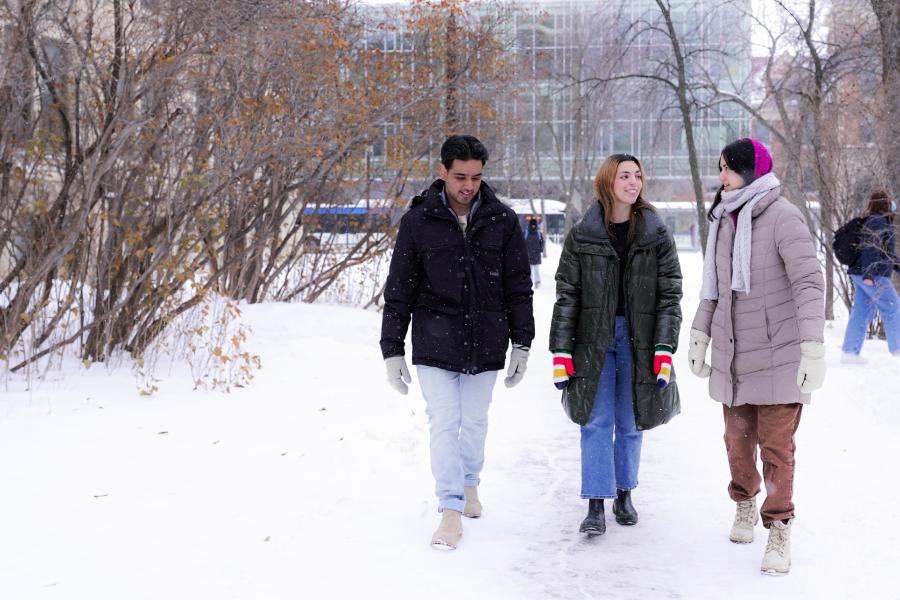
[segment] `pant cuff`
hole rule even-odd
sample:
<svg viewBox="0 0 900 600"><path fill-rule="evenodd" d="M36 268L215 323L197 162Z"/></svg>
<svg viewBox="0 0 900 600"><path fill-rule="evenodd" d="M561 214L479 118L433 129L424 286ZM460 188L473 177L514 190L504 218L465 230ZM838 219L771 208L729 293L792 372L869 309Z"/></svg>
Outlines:
<svg viewBox="0 0 900 600"><path fill-rule="evenodd" d="M453 510L462 513L465 507L465 501L464 497L454 496L442 498L439 500L438 512L442 512L446 509Z"/></svg>

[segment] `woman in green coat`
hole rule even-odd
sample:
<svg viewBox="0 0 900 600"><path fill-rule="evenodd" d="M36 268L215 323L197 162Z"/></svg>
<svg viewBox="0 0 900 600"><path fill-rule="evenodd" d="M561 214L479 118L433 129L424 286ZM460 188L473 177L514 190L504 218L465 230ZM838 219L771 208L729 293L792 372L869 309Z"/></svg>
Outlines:
<svg viewBox="0 0 900 600"><path fill-rule="evenodd" d="M592 536L605 533L604 499L614 499L613 508L617 523L631 526L639 520L631 498L631 490L636 487L643 431L664 423L679 412L679 397L671 365L681 324L681 272L673 238L642 193L644 189L643 170L638 158L625 154L613 154L600 166L594 184L597 201L567 235L556 276L557 298L553 313L550 341L554 367L554 383L563 390L563 405L569 417L581 427L582 481L581 496L589 501L589 511L579 530Z"/></svg>

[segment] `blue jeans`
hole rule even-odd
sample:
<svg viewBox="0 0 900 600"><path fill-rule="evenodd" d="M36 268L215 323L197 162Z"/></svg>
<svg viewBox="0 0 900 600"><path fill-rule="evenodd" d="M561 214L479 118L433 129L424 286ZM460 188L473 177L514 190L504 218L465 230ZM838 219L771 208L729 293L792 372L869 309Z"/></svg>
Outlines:
<svg viewBox="0 0 900 600"><path fill-rule="evenodd" d="M484 461L484 448L488 425L487 414L498 371L487 371L473 376L429 366L417 365L417 372L420 385L426 404L426 413L429 420L431 467L435 482L435 492L439 500L439 511L446 509L462 512L465 506L464 487L478 486Z"/></svg>
<svg viewBox="0 0 900 600"><path fill-rule="evenodd" d="M616 489L631 490L638 485L638 472L642 442L642 432L636 429L633 402L633 365L627 325L624 317L617 316L615 322L615 332L610 341L605 358L591 414L587 424L581 427L582 486L580 495L585 499L615 498Z"/></svg>
<svg viewBox="0 0 900 600"><path fill-rule="evenodd" d="M876 309L881 313L890 352L895 353L900 352L900 300L890 278L881 276L873 277L874 285L867 285L863 283L863 277L858 275L851 275L855 290L854 300L848 321L842 348L843 352L859 354L862 348L868 326L874 316Z"/></svg>
<svg viewBox="0 0 900 600"><path fill-rule="evenodd" d="M534 284L538 284L541 282L540 271L540 264L530 264L532 283Z"/></svg>

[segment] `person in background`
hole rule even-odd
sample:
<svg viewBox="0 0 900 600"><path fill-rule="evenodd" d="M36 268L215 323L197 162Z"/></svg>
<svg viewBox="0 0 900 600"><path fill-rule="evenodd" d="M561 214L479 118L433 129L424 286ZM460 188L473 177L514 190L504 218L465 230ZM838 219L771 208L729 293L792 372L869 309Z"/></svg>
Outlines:
<svg viewBox="0 0 900 600"><path fill-rule="evenodd" d="M526 245L528 254L528 261L530 266L532 283L534 288L539 288L541 283L540 270L540 266L544 249L544 238L539 228L537 219L529 219L527 228L525 234Z"/></svg>
<svg viewBox="0 0 900 600"><path fill-rule="evenodd" d="M892 355L900 357L900 299L891 279L892 271L900 271L900 266L895 247L894 213L896 206L884 191L877 191L871 194L867 208L860 255L848 271L854 286L854 298L842 346L841 363L864 363L868 361L860 355L868 327L875 315L876 309L881 313L889 350Z"/></svg>
<svg viewBox="0 0 900 600"><path fill-rule="evenodd" d="M772 158L763 144L753 138L742 138L726 146L719 157L720 186L709 212L710 227L704 260L701 299L690 331L689 366L696 375L709 378L710 397L723 404L726 452L732 477L727 490L737 509L729 537L734 543L751 543L758 516L755 498L763 481L768 494L761 508L763 525L770 532L760 571L766 574L787 574L790 567L790 533L795 514L793 495L795 436L803 405L810 402L811 392L822 387L825 375L824 324L824 279L810 232L799 209L781 196L781 184L772 171ZM713 347L711 365L705 362L710 339ZM762 479L757 469L757 452L764 463Z"/></svg>
<svg viewBox="0 0 900 600"><path fill-rule="evenodd" d="M412 319L412 362L416 367L429 421L431 466L442 519L430 542L437 549L455 549L462 535L461 516L480 517L483 511L477 492L484 460L488 410L497 373L504 366L507 348L512 343L505 386L512 387L520 382L526 369L529 348L535 332L527 252L516 212L501 203L482 176L489 152L477 138L467 135L450 136L440 148L439 178L413 202L401 220L383 295L385 301L380 344L390 385L404 395L411 380L405 357L404 341Z"/></svg>
<svg viewBox="0 0 900 600"><path fill-rule="evenodd" d="M617 524L631 527L639 521L631 493L637 486L643 431L669 421L681 409L671 360L677 346L681 322L682 277L674 239L644 195L644 170L636 157L626 154L612 154L600 165L594 184L597 200L567 235L556 275L557 300L553 310L550 337L555 385L563 391L563 406L570 419L581 426L581 498L588 500L588 512L578 530L592 537L606 532L604 500L613 499L612 508Z"/></svg>

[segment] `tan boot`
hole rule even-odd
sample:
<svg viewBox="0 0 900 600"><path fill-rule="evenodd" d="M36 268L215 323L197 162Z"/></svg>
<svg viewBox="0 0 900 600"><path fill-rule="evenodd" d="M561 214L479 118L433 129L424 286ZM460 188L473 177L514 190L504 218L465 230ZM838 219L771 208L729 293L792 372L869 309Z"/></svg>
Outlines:
<svg viewBox="0 0 900 600"><path fill-rule="evenodd" d="M448 509L444 509L442 513L442 518L439 526L432 536L431 544L434 549L450 550L456 549L462 534L461 514L457 511Z"/></svg>
<svg viewBox="0 0 900 600"><path fill-rule="evenodd" d="M466 502L464 510L462 514L466 517L473 518L479 518L482 514L482 506L478 497L477 487L464 487L464 493Z"/></svg>
<svg viewBox="0 0 900 600"><path fill-rule="evenodd" d="M729 538L732 542L739 543L751 543L753 540L754 528L760 518L756 508L755 498L754 498L737 503L735 516L732 528L730 532Z"/></svg>
<svg viewBox="0 0 900 600"><path fill-rule="evenodd" d="M768 575L784 575L788 573L790 569L791 560L790 551L790 531L793 519L790 519L786 524L781 521L775 521L770 525L768 542L765 551L761 567L761 573Z"/></svg>

